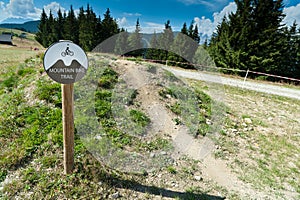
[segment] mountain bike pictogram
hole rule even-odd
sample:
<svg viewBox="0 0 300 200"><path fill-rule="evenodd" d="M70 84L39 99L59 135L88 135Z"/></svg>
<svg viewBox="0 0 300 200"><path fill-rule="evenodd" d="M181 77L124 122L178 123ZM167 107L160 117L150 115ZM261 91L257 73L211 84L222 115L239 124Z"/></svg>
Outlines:
<svg viewBox="0 0 300 200"><path fill-rule="evenodd" d="M66 50L61 53L62 56L64 57L68 55L69 56L73 56L74 54L75 53L68 48L70 47L67 47Z"/></svg>

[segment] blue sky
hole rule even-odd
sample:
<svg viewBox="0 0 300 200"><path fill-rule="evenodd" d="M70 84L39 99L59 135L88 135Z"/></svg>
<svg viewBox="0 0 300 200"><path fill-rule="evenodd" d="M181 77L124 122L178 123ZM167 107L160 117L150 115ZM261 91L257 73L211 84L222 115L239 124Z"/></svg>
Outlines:
<svg viewBox="0 0 300 200"><path fill-rule="evenodd" d="M88 2L95 12L102 17L107 8L110 8L112 16L117 19L120 26L125 28L129 31L134 30L135 23L138 17L141 24L142 32L153 33L154 31L159 32L163 29L164 23L170 19L173 30L180 30L184 22L185 22L189 25L193 19L199 27L200 31L203 35L211 35L215 28L226 13L234 12L236 7L232 0L83 0L85 1L71 0L64 1L58 0L0 0L0 22L7 22L33 20L39 19L42 9L45 9L48 13L51 9L55 14L58 8L64 10L68 10L72 4L74 10L78 10L82 6L86 7ZM287 16L284 23L290 24L296 19L300 25L300 0L284 0L285 7L284 11Z"/></svg>

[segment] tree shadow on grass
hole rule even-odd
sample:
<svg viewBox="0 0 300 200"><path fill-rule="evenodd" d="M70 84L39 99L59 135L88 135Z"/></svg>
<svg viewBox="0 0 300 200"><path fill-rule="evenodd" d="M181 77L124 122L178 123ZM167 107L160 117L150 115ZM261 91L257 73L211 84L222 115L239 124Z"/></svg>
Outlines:
<svg viewBox="0 0 300 200"><path fill-rule="evenodd" d="M199 191L195 192L183 192L175 191L155 186L144 185L133 180L124 180L117 178L114 177L112 182L110 184L115 187L134 191L148 194L155 195L167 198L171 198L183 200L223 200L227 198L223 197L222 197L206 194Z"/></svg>
<svg viewBox="0 0 300 200"><path fill-rule="evenodd" d="M84 158L88 164L82 164L86 162L77 162L75 166L79 172L83 173L85 178L89 179L93 179L94 182L103 182L107 186L111 188L120 189L130 190L134 192L138 192L157 196L182 200L223 200L227 198L225 197L218 196L212 195L207 194L201 191L202 188L184 192L176 191L156 186L148 185L142 183L144 178L146 178L147 174L137 174L123 173L119 171L112 169L108 167L104 164L96 161L94 157L90 154L87 154Z"/></svg>

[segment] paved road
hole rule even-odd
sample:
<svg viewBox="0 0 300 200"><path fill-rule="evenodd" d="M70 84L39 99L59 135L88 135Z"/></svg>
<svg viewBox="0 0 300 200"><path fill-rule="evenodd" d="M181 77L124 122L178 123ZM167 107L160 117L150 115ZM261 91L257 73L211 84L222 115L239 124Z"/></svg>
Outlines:
<svg viewBox="0 0 300 200"><path fill-rule="evenodd" d="M192 79L199 80L216 83L232 86L237 87L243 88L251 90L260 92L265 93L282 96L296 99L300 100L300 89L295 89L278 86L267 84L262 83L258 83L247 81L244 84L244 81L231 78L223 77L216 75L208 74L203 72L197 71L192 71L169 67L162 67L165 69L173 73L174 75Z"/></svg>

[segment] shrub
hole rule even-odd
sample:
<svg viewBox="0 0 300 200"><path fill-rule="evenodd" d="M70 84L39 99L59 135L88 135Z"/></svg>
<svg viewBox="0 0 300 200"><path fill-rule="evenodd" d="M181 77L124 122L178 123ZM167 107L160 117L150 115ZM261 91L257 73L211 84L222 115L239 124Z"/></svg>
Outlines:
<svg viewBox="0 0 300 200"><path fill-rule="evenodd" d="M143 112L136 110L132 109L131 111L130 109L130 116L132 120L143 127L147 126L150 122L150 118L143 113Z"/></svg>
<svg viewBox="0 0 300 200"><path fill-rule="evenodd" d="M98 81L98 86L105 89L113 89L114 85L117 83L118 79L118 74L116 72L109 68L106 68L103 73L101 77Z"/></svg>

